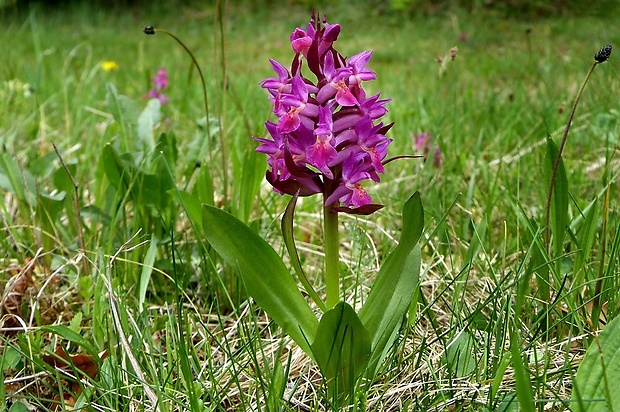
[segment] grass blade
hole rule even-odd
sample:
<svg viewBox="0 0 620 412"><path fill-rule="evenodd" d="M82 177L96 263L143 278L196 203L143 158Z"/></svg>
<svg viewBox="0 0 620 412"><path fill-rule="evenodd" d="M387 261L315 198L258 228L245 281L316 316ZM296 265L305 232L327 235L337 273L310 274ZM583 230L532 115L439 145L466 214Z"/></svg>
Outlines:
<svg viewBox="0 0 620 412"><path fill-rule="evenodd" d="M512 357L512 362L514 370L516 388L517 398L521 411L528 412L535 412L536 410L534 402L534 397L530 378L528 368L521 355L520 348L520 340L516 333L513 331L511 338L510 346Z"/></svg>

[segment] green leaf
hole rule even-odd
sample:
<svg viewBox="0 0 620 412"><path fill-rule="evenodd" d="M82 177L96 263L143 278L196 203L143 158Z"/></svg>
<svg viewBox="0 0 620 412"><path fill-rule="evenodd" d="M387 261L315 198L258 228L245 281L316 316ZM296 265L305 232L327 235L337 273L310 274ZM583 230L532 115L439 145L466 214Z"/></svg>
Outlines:
<svg viewBox="0 0 620 412"><path fill-rule="evenodd" d="M597 338L598 342L592 342L579 366L573 382L572 399L572 404L573 411L588 412L603 412L620 410L620 393L616 386L620 380L620 317L616 317L607 325Z"/></svg>
<svg viewBox="0 0 620 412"><path fill-rule="evenodd" d="M21 402L18 401L14 402L9 410L9 412L30 412L30 409L24 404Z"/></svg>
<svg viewBox="0 0 620 412"><path fill-rule="evenodd" d="M36 177L45 179L52 175L55 170L57 170L56 163L58 159L58 156L55 151L49 151L48 153L36 159L32 160L29 164L29 169L32 174Z"/></svg>
<svg viewBox="0 0 620 412"><path fill-rule="evenodd" d="M209 167L201 167L196 182L194 189L198 196L201 202L208 205L215 205L213 183L213 179L210 173Z"/></svg>
<svg viewBox="0 0 620 412"><path fill-rule="evenodd" d="M139 206L148 205L155 207L160 213L166 210L170 199L168 192L172 187L171 181L167 175L162 174L144 173L137 171L135 174L135 184L132 185L132 195Z"/></svg>
<svg viewBox="0 0 620 412"><path fill-rule="evenodd" d="M178 158L177 140L173 134L162 133L158 136L153 155L154 161L157 167L156 171L162 175L174 175L175 170ZM172 180L175 176L171 176Z"/></svg>
<svg viewBox="0 0 620 412"><path fill-rule="evenodd" d="M473 337L469 334L463 331L447 346L445 355L448 368L454 373L457 378L461 378L467 376L473 372L476 366L476 362L472 354L474 343Z"/></svg>
<svg viewBox="0 0 620 412"><path fill-rule="evenodd" d="M406 203L403 209L403 228L398 246L392 252L384 262L374 283L366 302L359 312L359 318L371 335L372 351L369 371L373 374L395 336L398 328L409 306L418 284L421 259L421 252L418 243L424 224L424 215L420 195L417 191Z"/></svg>
<svg viewBox="0 0 620 412"><path fill-rule="evenodd" d="M497 408L497 412L519 412L519 405L517 399L517 394L514 392L505 393L502 399Z"/></svg>
<svg viewBox="0 0 620 412"><path fill-rule="evenodd" d="M106 101L109 109L120 129L121 135L128 139L134 136L139 112L134 102L129 97L119 94L116 88L112 83L108 83L107 88Z"/></svg>
<svg viewBox="0 0 620 412"><path fill-rule="evenodd" d="M33 205L36 203L36 191L34 179L31 173L27 170L23 170L13 156L7 152L0 153L0 187L14 194L19 201L24 204Z"/></svg>
<svg viewBox="0 0 620 412"><path fill-rule="evenodd" d="M168 191L169 196L178 196L182 206L188 218L195 227L198 232L201 233L203 228L202 223L202 209L201 202L198 195L182 190L177 190L173 189Z"/></svg>
<svg viewBox="0 0 620 412"><path fill-rule="evenodd" d="M77 333L79 333L81 329L81 325L83 317L83 313L81 312L77 312L70 321L69 326L70 329Z"/></svg>
<svg viewBox="0 0 620 412"><path fill-rule="evenodd" d="M150 245L145 257L144 258L139 284L139 307L142 312L143 307L146 297L146 293L153 269L153 267L157 253L157 247L158 241L154 234L151 238Z"/></svg>
<svg viewBox="0 0 620 412"><path fill-rule="evenodd" d="M568 182L566 172L561 157L556 174L555 183L553 189L550 216L550 224L553 236L553 248L556 257L562 256L563 250L563 243L568 223L568 207L569 203ZM553 140L547 138L546 165L546 169L547 182L550 183L553 170L558 154L558 149Z"/></svg>
<svg viewBox="0 0 620 412"><path fill-rule="evenodd" d="M338 393L348 395L352 394L356 381L364 371L369 360L371 348L370 334L364 326L351 306L344 302L339 302L335 307L324 314L319 324L315 340L312 345L313 354L324 378L337 384Z"/></svg>
<svg viewBox="0 0 620 412"><path fill-rule="evenodd" d="M511 356L514 372L517 398L521 411L530 412L535 412L534 397L528 368L523 359L520 352L521 348L520 341L514 330L511 334L510 348L511 350Z"/></svg>
<svg viewBox="0 0 620 412"><path fill-rule="evenodd" d="M5 346L2 354L0 358L0 370L4 371L8 369L13 369L17 367L22 358L21 352L13 346Z"/></svg>
<svg viewBox="0 0 620 412"><path fill-rule="evenodd" d="M476 226L469 246L464 256L463 260L467 263L471 264L475 259L479 252L482 245L482 241L486 234L487 223L487 219L483 218L480 223Z"/></svg>
<svg viewBox="0 0 620 412"><path fill-rule="evenodd" d="M41 192L38 196L37 209L37 215L41 227L47 235L42 236L42 245L48 250L52 250L56 244L57 240L55 236L48 235L57 233L57 224L64 205L64 200L66 196L66 192L60 192L52 196Z"/></svg>
<svg viewBox="0 0 620 412"><path fill-rule="evenodd" d="M48 325L39 327L41 331L55 334L63 338L72 342L81 347L85 350L91 355L94 360L100 359L98 353L96 349L91 343L78 333L74 331L66 325Z"/></svg>
<svg viewBox="0 0 620 412"><path fill-rule="evenodd" d="M308 355L313 356L309 345L315 338L318 325L318 320L300 292L295 281L275 250L245 224L223 210L203 204L202 215L204 232L208 242L227 263L238 271L247 290L254 299L274 320Z"/></svg>
<svg viewBox="0 0 620 412"><path fill-rule="evenodd" d="M260 185L264 178L265 164L265 160L263 155L255 151L253 146L251 147L246 147L242 154L238 155L231 155L233 166L234 177L233 182L233 191L234 195L231 202L232 213L237 217L244 222L248 222L251 214L255 208L258 191L260 190Z"/></svg>
<svg viewBox="0 0 620 412"><path fill-rule="evenodd" d="M579 248L575 255L573 269L573 274L576 274L585 267L590 257L595 238L598 231L597 223L598 211L598 207L597 207L599 200L598 196L583 210L582 214L584 215L583 224L579 230L578 243ZM582 282L574 282L579 285ZM580 281L582 277L583 276L579 276Z"/></svg>
<svg viewBox="0 0 620 412"><path fill-rule="evenodd" d="M62 191L64 192L59 192L54 195L50 195L45 193L40 193L38 199L39 203L38 212L40 213L40 217L44 216L48 219L45 221L49 222L49 226L46 226L46 230L52 228L57 219L58 219L63 208L63 203L66 196L66 192Z"/></svg>
<svg viewBox="0 0 620 412"><path fill-rule="evenodd" d="M157 99L149 99L145 108L140 114L137 120L137 125L138 139L142 145L142 149L146 152L151 152L155 145L154 132L155 127L159 122L161 118L161 102Z"/></svg>
<svg viewBox="0 0 620 412"><path fill-rule="evenodd" d="M266 411L274 411L281 410L282 401L286 387L287 382L285 378L284 368L281 362L275 361L273 372L269 381L268 390L268 394L266 404L267 406Z"/></svg>
<svg viewBox="0 0 620 412"><path fill-rule="evenodd" d="M77 160L72 162L65 162L66 169L62 166L58 167L53 173L52 180L56 189L60 191L64 191L68 193L73 193L75 190L72 180L67 171L68 170L72 176L76 177L77 167Z"/></svg>
<svg viewBox="0 0 620 412"><path fill-rule="evenodd" d="M503 353L503 355L496 369L495 375L493 378L490 388L490 395L491 399L495 398L497 395L500 387L504 379L505 374L508 367L510 365L511 357L509 352Z"/></svg>
<svg viewBox="0 0 620 412"><path fill-rule="evenodd" d="M129 167L128 159L122 157L114 147L110 144L106 144L102 150L101 161L106 176L110 182L110 183L118 192L122 194L126 193L129 187L129 177L125 169Z"/></svg>

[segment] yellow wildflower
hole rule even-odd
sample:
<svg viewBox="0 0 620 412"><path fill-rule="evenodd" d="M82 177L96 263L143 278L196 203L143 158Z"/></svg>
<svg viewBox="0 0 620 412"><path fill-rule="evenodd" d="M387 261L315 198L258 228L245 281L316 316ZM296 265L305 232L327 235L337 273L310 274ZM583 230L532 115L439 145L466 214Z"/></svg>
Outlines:
<svg viewBox="0 0 620 412"><path fill-rule="evenodd" d="M117 62L113 61L105 61L101 63L101 66L102 70L107 71L105 72L115 71L119 70L119 66Z"/></svg>

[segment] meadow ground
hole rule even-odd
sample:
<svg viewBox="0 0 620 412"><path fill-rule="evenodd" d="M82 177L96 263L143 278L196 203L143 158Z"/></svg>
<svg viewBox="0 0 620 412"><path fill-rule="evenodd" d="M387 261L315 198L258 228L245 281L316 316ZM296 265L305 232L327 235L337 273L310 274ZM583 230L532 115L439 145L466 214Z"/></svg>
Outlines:
<svg viewBox="0 0 620 412"><path fill-rule="evenodd" d="M273 76L269 58L288 64L293 59L288 35L308 23L309 10L291 3L287 7L250 9L209 6L113 11L84 5L68 10L3 10L0 35L0 192L3 196L0 250L2 301L0 410L270 410L323 410L334 407L318 368L249 298L240 280L206 243L200 209L202 202L228 210L285 255L279 223L289 198L274 193L265 181L266 159L251 136L266 136L264 121L275 118L261 80ZM374 380L359 383L350 410L573 410L580 396L571 393L577 368L602 328L617 315L620 292L618 281L618 196L619 79L615 56L594 70L577 108L565 149L554 207L564 201L566 213L552 209L550 247L544 229L549 176L547 138L560 142L575 98L601 46L618 44L617 15L515 19L490 12L453 12L411 18L387 9L353 8L342 4L326 10L329 22L342 25L337 49L348 57L364 50L374 50L369 66L379 77L368 85L369 93L392 99L384 122L392 122L390 156L428 154L427 158L401 159L388 164L379 184L366 186L375 201L386 206L370 216L342 215L340 261L344 298L357 308L364 300L384 258L397 245L403 202L419 190L425 212L420 283L395 341ZM295 235L305 271L322 294L322 201L309 196L297 205ZM163 32L147 37L141 30L148 23L175 33L194 53L207 81L207 119L199 75L185 51ZM164 104L149 103L146 96L160 67L168 73Z"/></svg>

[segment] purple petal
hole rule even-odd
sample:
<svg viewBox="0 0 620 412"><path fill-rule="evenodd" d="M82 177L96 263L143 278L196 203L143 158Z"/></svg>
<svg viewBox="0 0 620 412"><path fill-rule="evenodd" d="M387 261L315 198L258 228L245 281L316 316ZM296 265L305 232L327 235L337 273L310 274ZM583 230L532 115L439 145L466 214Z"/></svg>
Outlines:
<svg viewBox="0 0 620 412"><path fill-rule="evenodd" d="M291 44L293 49L296 53L301 53L306 55L309 49L312 44L312 37L308 36L304 30L298 28L293 31L290 37Z"/></svg>
<svg viewBox="0 0 620 412"><path fill-rule="evenodd" d="M372 51L368 52L369 51L365 51L352 56L348 61L348 66L353 67L358 70L362 70L367 64L371 57L373 53Z"/></svg>

